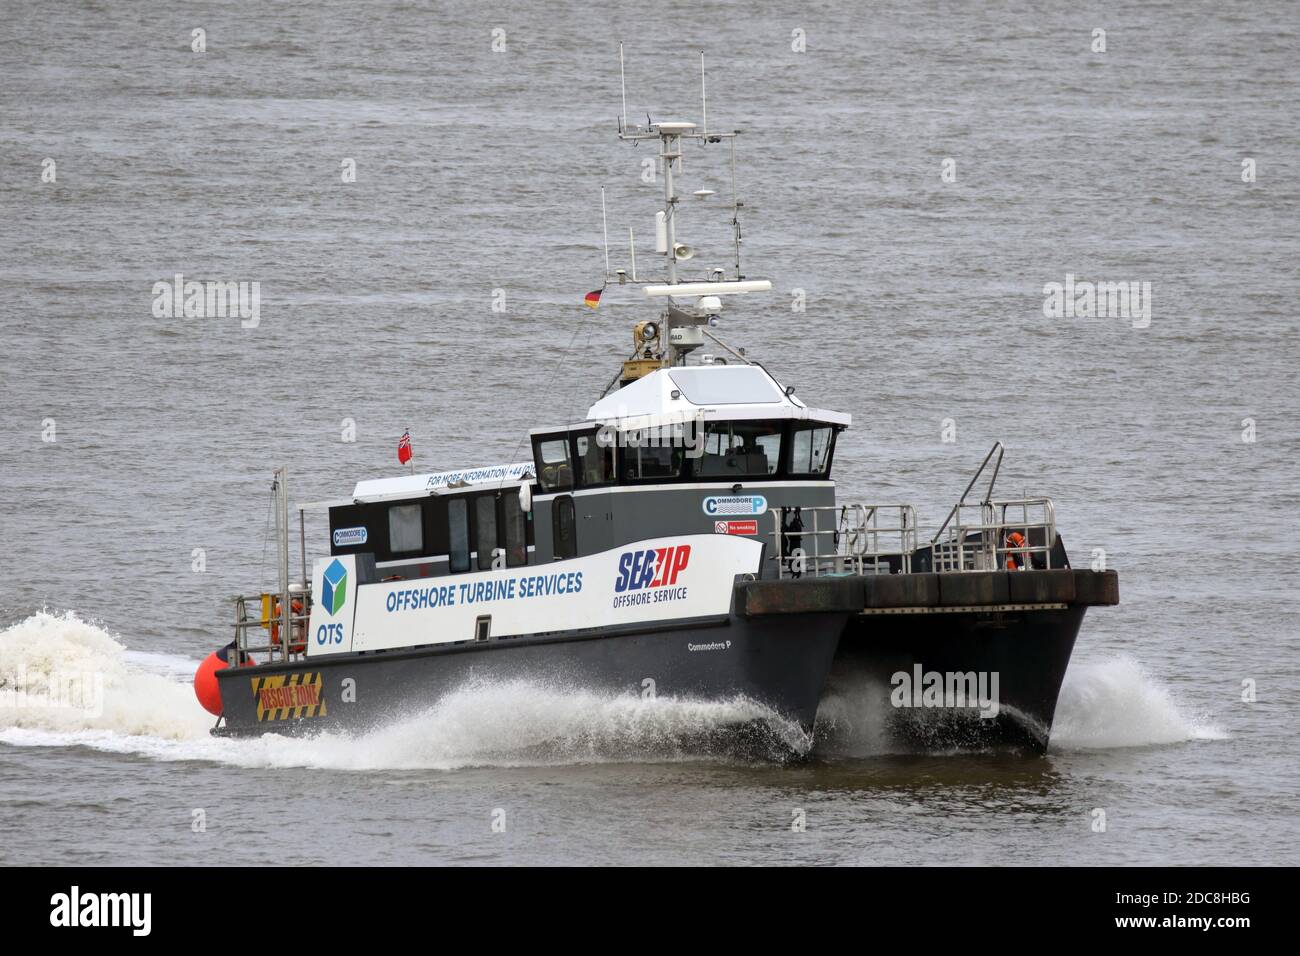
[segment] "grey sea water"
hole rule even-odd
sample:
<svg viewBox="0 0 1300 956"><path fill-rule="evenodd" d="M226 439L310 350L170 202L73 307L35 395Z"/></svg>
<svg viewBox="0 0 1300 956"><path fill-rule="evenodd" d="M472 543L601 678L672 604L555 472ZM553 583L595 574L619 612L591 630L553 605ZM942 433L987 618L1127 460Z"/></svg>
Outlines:
<svg viewBox="0 0 1300 956"><path fill-rule="evenodd" d="M2 5L0 60L0 674L99 673L106 683L101 715L0 704L0 863L1300 863L1296 774L1298 486L1298 26L1291 2L716 4L273 3L52 3ZM691 735L747 716L741 704L604 700L524 684L467 690L428 714L365 739L213 741L187 683L197 661L230 638L231 597L272 583L266 525L272 467L289 466L295 501L345 496L357 479L396 474L395 439L409 427L422 469L517 461L527 428L580 417L617 369L633 322L650 314L631 289L611 288L595 314L580 305L603 273L599 188L606 186L616 266L632 225L647 272L657 191L639 180L646 151L616 143L619 39L626 40L629 114L699 120L698 50L707 50L710 126L745 128L738 154L746 274L772 278L775 291L730 310L720 331L816 404L854 415L835 464L844 497L914 502L935 527L993 440L1007 443L1003 488L1051 495L1076 565L1102 550L1121 576L1121 606L1089 612L1064 689L1047 757L897 753L851 720L829 750L795 766L722 759L681 745ZM260 323L154 316L153 285L175 276L261 283ZM683 209L681 231L702 268L728 265L725 155L687 153L685 189L719 193ZM1045 317L1043 287L1067 278L1151 283L1151 320Z"/></svg>

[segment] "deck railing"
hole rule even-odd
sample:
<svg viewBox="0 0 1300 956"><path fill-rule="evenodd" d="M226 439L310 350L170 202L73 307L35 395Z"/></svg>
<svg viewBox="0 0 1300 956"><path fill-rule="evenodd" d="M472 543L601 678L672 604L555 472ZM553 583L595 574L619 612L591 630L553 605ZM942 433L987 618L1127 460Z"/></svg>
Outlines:
<svg viewBox="0 0 1300 956"><path fill-rule="evenodd" d="M1019 568L1049 569L1053 567L1053 552L1056 542L1055 506L1049 497L990 501L974 504L959 504L954 510L943 534L932 541L934 571L942 572L988 570Z"/></svg>
<svg viewBox="0 0 1300 956"><path fill-rule="evenodd" d="M769 558L777 563L779 577L888 573L893 569L888 556L900 563L903 571L911 571L911 557L917 546L915 508L906 504L852 504L832 506L778 507L772 510L774 547Z"/></svg>
<svg viewBox="0 0 1300 956"><path fill-rule="evenodd" d="M776 562L778 578L879 573L909 573L917 569L948 573L1019 568L1049 569L1063 564L1053 553L1057 540L1054 504L1048 497L988 501L976 504L960 503L953 509L941 530L925 547L919 547L915 508L906 504L854 504L808 507L779 506L772 510L772 547L768 560Z"/></svg>
<svg viewBox="0 0 1300 956"><path fill-rule="evenodd" d="M307 634L312 602L309 588L290 590L291 598L288 634L284 632L282 625L283 616L277 611L278 595L266 593L253 596L239 595L235 600L235 643L241 654L265 656L264 662L300 660L305 656Z"/></svg>

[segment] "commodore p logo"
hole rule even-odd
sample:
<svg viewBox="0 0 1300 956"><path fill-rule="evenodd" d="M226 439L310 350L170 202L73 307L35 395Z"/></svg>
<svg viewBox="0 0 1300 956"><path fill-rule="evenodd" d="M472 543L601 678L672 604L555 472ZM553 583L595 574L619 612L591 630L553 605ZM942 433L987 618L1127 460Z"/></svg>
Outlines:
<svg viewBox="0 0 1300 956"><path fill-rule="evenodd" d="M703 499L702 506L704 513L711 516L722 515L760 515L767 512L767 499L761 495L737 495L735 496L710 496Z"/></svg>
<svg viewBox="0 0 1300 956"><path fill-rule="evenodd" d="M620 556L615 591L620 592L669 586L676 583L678 575L688 566L692 546L683 544L664 548L627 551Z"/></svg>
<svg viewBox="0 0 1300 956"><path fill-rule="evenodd" d="M360 546L366 544L368 539L368 529L364 526L351 527L335 529L332 534L333 543L335 547L347 547Z"/></svg>
<svg viewBox="0 0 1300 956"><path fill-rule="evenodd" d="M336 615L342 608L346 600L347 588L347 568L336 558L325 570L322 576L323 584L321 599L321 605L331 616Z"/></svg>

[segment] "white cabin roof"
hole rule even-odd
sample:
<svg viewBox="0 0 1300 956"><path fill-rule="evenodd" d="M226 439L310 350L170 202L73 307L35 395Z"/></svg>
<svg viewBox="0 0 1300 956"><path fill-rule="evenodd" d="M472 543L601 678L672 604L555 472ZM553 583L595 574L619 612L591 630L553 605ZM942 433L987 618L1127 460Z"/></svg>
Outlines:
<svg viewBox="0 0 1300 956"><path fill-rule="evenodd" d="M503 484L522 484L524 474L532 475L535 469L533 461L504 465L490 466L463 470L410 475L362 481L356 484L353 494L353 501L371 501L434 493L446 490L453 486L486 484L492 482Z"/></svg>
<svg viewBox="0 0 1300 956"><path fill-rule="evenodd" d="M708 420L781 419L807 420L849 426L852 416L840 412L810 408L791 395L760 365L699 365L658 369L595 403L589 410L584 424L531 429L531 435L571 430L595 423L610 424L622 431L682 422L699 417ZM515 485L531 479L536 465L531 461L461 470L409 475L360 481L355 486L351 501L376 501L439 493L453 487L493 483ZM330 507L347 501L314 503Z"/></svg>
<svg viewBox="0 0 1300 956"><path fill-rule="evenodd" d="M765 369L757 365L699 365L658 369L596 402L588 411L587 420L633 427L644 427L663 421L679 421L701 415L705 420L788 419L816 420L848 426L852 416L834 411L809 408L792 395L787 395L782 387Z"/></svg>

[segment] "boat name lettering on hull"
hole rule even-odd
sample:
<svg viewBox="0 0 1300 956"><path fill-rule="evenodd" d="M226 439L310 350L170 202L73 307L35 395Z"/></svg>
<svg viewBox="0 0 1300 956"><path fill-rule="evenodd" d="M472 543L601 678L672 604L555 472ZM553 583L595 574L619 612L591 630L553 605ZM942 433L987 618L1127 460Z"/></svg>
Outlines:
<svg viewBox="0 0 1300 956"><path fill-rule="evenodd" d="M527 600L532 598L581 593L583 586L583 571L568 572L503 579L487 579L448 585L435 585L391 591L387 596L385 606L387 612L413 611L497 601Z"/></svg>

